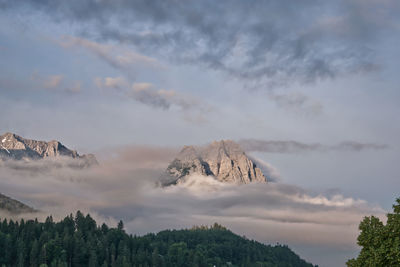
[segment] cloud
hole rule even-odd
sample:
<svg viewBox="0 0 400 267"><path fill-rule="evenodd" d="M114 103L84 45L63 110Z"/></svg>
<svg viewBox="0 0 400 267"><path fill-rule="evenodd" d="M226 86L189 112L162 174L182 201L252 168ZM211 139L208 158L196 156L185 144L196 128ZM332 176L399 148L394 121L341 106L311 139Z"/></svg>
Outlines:
<svg viewBox="0 0 400 267"><path fill-rule="evenodd" d="M361 143L353 141L346 141L330 147L332 150L336 150L355 151L369 150L378 150L387 149L388 147L389 146L385 144L367 143Z"/></svg>
<svg viewBox="0 0 400 267"><path fill-rule="evenodd" d="M368 143L362 143L354 141L347 141L334 145L326 145L318 143L304 143L296 141L266 140L248 139L244 139L239 141L244 150L251 152L282 153L300 153L318 151L316 152L339 151L352 151L356 152L366 150L380 150L387 149L388 145L384 144Z"/></svg>
<svg viewBox="0 0 400 267"><path fill-rule="evenodd" d="M65 76L61 74L49 75L43 75L35 71L30 77L31 82L29 85L25 84L19 86L25 90L31 90L32 88L40 90L45 89L52 92L62 92L72 94L76 94L80 93L82 89L82 85L81 81L68 81Z"/></svg>
<svg viewBox="0 0 400 267"><path fill-rule="evenodd" d="M188 113L193 112L199 116L199 115L210 112L212 108L206 104L202 103L197 99L180 93L174 90L156 89L155 85L148 83L133 83L132 88L128 91L127 95L131 97L137 101L147 105L163 109L169 109L175 107L182 111L186 111L185 115L194 115Z"/></svg>
<svg viewBox="0 0 400 267"><path fill-rule="evenodd" d="M37 10L53 17L55 21L67 23L71 22L79 24L82 36L103 42L127 44L144 53L154 55L171 61L198 65L221 71L248 82L264 82L270 85L276 85L297 82L312 82L317 80L355 73L376 70L379 66L374 48L384 34L393 31L398 32L398 13L400 6L397 0L377 1L373 0L365 1L354 0L344 1L317 1L303 0L294 2L285 0L261 1L204 1L194 3L190 1L167 1L157 2L120 0L111 2L103 1L63 1L35 0L26 2L13 1L3 5L3 9L21 12L28 6L25 10ZM129 62L136 60L134 56L110 57L106 46L76 37L72 43L89 49L119 69Z"/></svg>
<svg viewBox="0 0 400 267"><path fill-rule="evenodd" d="M261 169L262 172L265 176L269 182L277 182L281 181L281 175L278 169L273 166L269 163L262 160L251 155L248 155L249 158L255 163L257 167Z"/></svg>
<svg viewBox="0 0 400 267"><path fill-rule="evenodd" d="M203 216L220 216L224 218L246 216L251 222L252 218L292 223L301 222L315 224L349 225L356 222L353 217L317 216L321 214L354 213L356 218L362 212L382 211L378 208L370 207L367 202L343 196L337 193L330 197L319 194L313 194L301 188L280 183L254 184L239 186L222 183L213 178L196 175L190 176L182 183L176 186L161 188L155 187L154 183L171 159L176 150L171 148L163 148L140 146L129 146L103 152L103 159L100 165L87 169L79 169L72 167L70 159L64 164L62 159L54 160L50 159L30 162L10 161L2 163L1 182L3 188L7 188L25 199L31 199L27 202L47 207L82 203L82 207L98 211L112 207L130 208L149 209L140 211L143 215L156 217L161 214L152 213L155 209L167 208L166 213L173 209L181 215L187 212L188 218L195 214ZM62 201L62 199L76 197L72 203ZM136 216L135 213L124 214L124 217ZM196 209L189 212L193 205L198 205ZM47 199L46 195L51 195L55 199ZM298 211L293 213L286 211L293 209Z"/></svg>
<svg viewBox="0 0 400 267"><path fill-rule="evenodd" d="M107 77L103 78L99 77L94 78L94 82L98 88L108 88L122 90L126 90L127 87L129 87L129 83L125 78L121 77Z"/></svg>
<svg viewBox="0 0 400 267"><path fill-rule="evenodd" d="M131 91L127 94L137 101L147 105L164 109L169 109L174 99L175 93L174 91L159 90L157 91L153 89L153 85L149 83L134 83Z"/></svg>
<svg viewBox="0 0 400 267"><path fill-rule="evenodd" d="M54 89L58 88L61 84L62 80L63 82L64 76L62 75L52 75L47 77L46 77L44 81L43 82L43 87L46 89Z"/></svg>
<svg viewBox="0 0 400 267"><path fill-rule="evenodd" d="M124 162L128 164L127 168L132 168L136 169L140 168L149 169L155 169L164 170L168 165L172 159L176 156L179 151L179 148L169 147L162 147L139 145L123 145L125 146L118 147L111 149L105 149L98 152L96 156L101 160L103 165L107 164L109 166L115 165L115 166L119 167L123 166Z"/></svg>
<svg viewBox="0 0 400 267"><path fill-rule="evenodd" d="M183 96L179 94L173 90L168 90L162 89L156 90L153 84L149 83L134 83L131 90L128 93L128 95L135 99L135 100L144 104L164 109L168 109L172 106L178 107L182 110L186 110L195 109L199 108L199 104L195 99Z"/></svg>
<svg viewBox="0 0 400 267"><path fill-rule="evenodd" d="M356 248L356 237L358 233L358 224L364 216L372 214L383 216L384 211L379 207L370 204L363 200L346 197L337 192L329 196L319 193L314 193L298 187L280 183L254 184L239 186L222 183L211 177L195 175L189 177L180 185L164 188L155 187L155 183L176 152L176 148L139 146L129 146L101 151L97 155L101 165L87 169L78 169L54 160L45 160L30 162L5 162L0 165L0 187L3 193L41 210L41 218L50 213L57 219L79 209L94 214L97 220L115 225L122 218L129 233L140 234L164 229L190 227L198 224L208 225L218 222L238 233L268 243L283 243L292 246L307 246L316 248L325 247L333 251L340 250L352 251Z"/></svg>
<svg viewBox="0 0 400 267"><path fill-rule="evenodd" d="M113 77L107 77L106 79L105 77L104 85L107 87L111 87L117 89L119 89L127 85L126 81L121 77L111 78Z"/></svg>
<svg viewBox="0 0 400 267"><path fill-rule="evenodd" d="M81 92L81 88L82 84L80 81L75 81L72 85L71 87L68 87L64 89L65 91L69 93L76 94Z"/></svg>
<svg viewBox="0 0 400 267"><path fill-rule="evenodd" d="M66 48L77 47L85 48L86 49L115 68L121 70L128 70L136 65L143 67L143 66L152 67L161 67L161 65L158 61L153 58L148 57L134 52L117 45L108 45L88 40L84 38L75 37L69 36L64 36L59 42L62 46Z"/></svg>
<svg viewBox="0 0 400 267"><path fill-rule="evenodd" d="M278 94L271 91L269 94L269 99L276 103L277 106L286 110L294 112L298 114L300 113L306 115L320 115L323 111L323 105L319 102L311 99L307 96L302 93L298 92L293 92L286 94Z"/></svg>
<svg viewBox="0 0 400 267"><path fill-rule="evenodd" d="M173 107L177 107L179 110L188 111L209 112L211 108L202 105L199 101L192 97L181 94L174 90L159 89L158 90L154 84L146 82L136 82L131 85L124 77L104 77L106 78L97 77L93 80L97 87L102 88L118 89L129 97L143 104L153 107L167 110Z"/></svg>
<svg viewBox="0 0 400 267"><path fill-rule="evenodd" d="M99 88L113 89L119 93L137 102L156 109L176 111L180 113L185 121L196 124L203 124L208 122L207 115L210 113L216 111L214 107L198 98L170 89L161 88L152 83L146 82L135 82L131 83L125 78L121 76L116 77L96 77L93 82Z"/></svg>

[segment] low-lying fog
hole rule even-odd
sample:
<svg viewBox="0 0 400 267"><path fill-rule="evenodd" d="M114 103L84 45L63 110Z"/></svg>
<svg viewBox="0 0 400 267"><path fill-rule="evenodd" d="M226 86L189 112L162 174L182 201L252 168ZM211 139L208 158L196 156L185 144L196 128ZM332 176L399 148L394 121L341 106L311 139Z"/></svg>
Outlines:
<svg viewBox="0 0 400 267"><path fill-rule="evenodd" d="M122 219L128 232L138 234L157 231L170 228L186 228L196 225L209 225L215 222L222 224L237 233L261 242L273 244L278 243L287 244L304 258L322 266L338 264L343 265L347 259L354 256L358 250L356 243L359 222L365 216L372 214L383 217L384 210L379 207L369 205L366 201L344 196L340 194L324 195L284 183L284 178L265 184L233 185L221 183L210 177L192 175L179 185L162 188L156 186L156 182L176 151L168 148L146 147L141 146L107 151L102 154L100 165L85 169L74 168L73 161L67 159L57 160L43 160L31 162L11 161L0 163L0 187L2 193L40 210L39 217L43 218L49 214L58 219L78 210L89 213L100 222L105 222L112 225ZM323 250L331 251L332 259L321 259L318 254ZM332 262L338 254L343 256L343 262ZM264 168L271 170L276 177L279 173L267 164ZM38 215L26 214L19 216L31 218Z"/></svg>

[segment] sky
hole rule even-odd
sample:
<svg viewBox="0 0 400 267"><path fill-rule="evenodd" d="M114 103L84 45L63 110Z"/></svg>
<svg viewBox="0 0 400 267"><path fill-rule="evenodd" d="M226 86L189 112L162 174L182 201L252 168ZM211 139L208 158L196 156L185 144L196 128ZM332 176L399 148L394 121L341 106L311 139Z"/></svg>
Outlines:
<svg viewBox="0 0 400 267"><path fill-rule="evenodd" d="M215 220L264 243L287 243L303 257L320 266L339 266L357 253L356 239L358 222L366 215L373 214L380 216L391 209L400 187L398 159L400 155L399 88L400 3L396 0L270 1L156 1L96 0L48 1L44 0L16 1L0 0L0 130L39 140L59 140L68 147L83 153L95 153L102 165L98 169L82 173L65 167L59 174L49 167L27 169L13 165L1 169L1 191L33 205L45 206L54 211L65 202L71 203L65 210L69 211L81 205L69 200L76 198L103 220L116 221L122 216L132 231L141 233L169 228L189 227L196 221L212 224ZM148 188L148 184L183 145L202 145L221 138L238 141L248 154L274 170L275 182L259 189L250 186L240 190L211 182L203 177L205 183L188 182L185 187L163 191ZM108 197L103 195L111 177L118 181ZM138 198L127 193L118 198L118 192L127 190L127 183ZM32 183L24 183L26 172L32 173ZM93 181L96 172L102 182ZM166 209L176 217L168 218ZM246 221L255 227L246 229ZM193 207L198 207L198 212L192 215ZM80 187L82 182L90 194ZM170 212L165 203L174 207ZM49 193L60 190L57 196ZM309 238L314 229L318 233ZM105 200L114 199L110 205Z"/></svg>

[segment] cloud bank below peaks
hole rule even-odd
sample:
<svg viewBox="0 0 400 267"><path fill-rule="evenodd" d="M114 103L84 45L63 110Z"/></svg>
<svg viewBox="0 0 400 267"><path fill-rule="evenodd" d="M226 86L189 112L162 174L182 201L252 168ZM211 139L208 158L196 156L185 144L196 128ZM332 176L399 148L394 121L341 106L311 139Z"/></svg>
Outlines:
<svg viewBox="0 0 400 267"><path fill-rule="evenodd" d="M45 214L53 214L55 218L60 218L79 209L94 214L98 220L114 223L120 219L124 219L126 227L129 232L138 234L170 228L179 228L202 224L209 225L215 222L222 223L235 231L263 242L272 243L278 242L293 245L324 246L340 249L354 249L358 224L362 217L370 214L383 215L383 210L364 201L337 194L330 196L310 192L302 188L281 183L253 184L239 186L221 183L211 177L192 175L179 185L163 188L157 187L156 182L175 153L175 149L140 146L123 148L111 151L99 157L101 165L86 169L71 168L68 164L54 165L54 161L20 162L7 162L0 166L0 188L8 195L40 210Z"/></svg>

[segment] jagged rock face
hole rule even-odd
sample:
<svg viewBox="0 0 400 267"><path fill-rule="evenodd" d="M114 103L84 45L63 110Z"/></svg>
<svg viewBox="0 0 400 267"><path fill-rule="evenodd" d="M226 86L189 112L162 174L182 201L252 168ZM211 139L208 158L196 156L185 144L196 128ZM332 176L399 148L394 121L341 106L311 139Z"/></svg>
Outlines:
<svg viewBox="0 0 400 267"><path fill-rule="evenodd" d="M66 147L59 142L54 140L49 142L26 139L12 133L6 133L0 137L0 157L3 159L14 159L18 160L25 159L29 160L34 159L40 159L52 157L58 157L63 156L76 159L81 159L86 162L83 163L89 165L97 163L94 155L90 154L86 155L79 155L76 150L71 150Z"/></svg>
<svg viewBox="0 0 400 267"><path fill-rule="evenodd" d="M208 176L211 175L221 182L240 184L247 184L253 182L267 182L266 178L261 171L252 160L250 160L237 143L229 140L224 141L214 142L205 147L185 146L175 159L171 163L167 169L166 174L161 183L164 185L176 184L183 178L188 175L195 173Z"/></svg>

